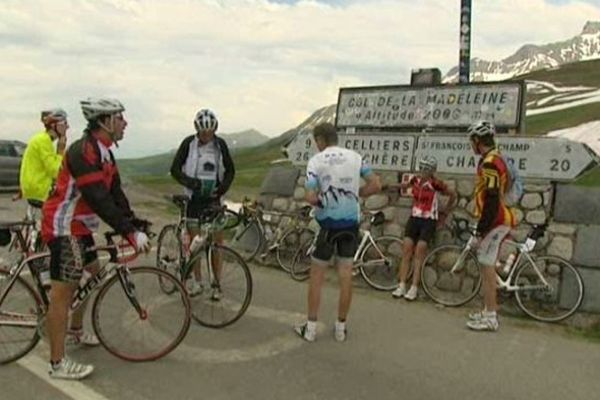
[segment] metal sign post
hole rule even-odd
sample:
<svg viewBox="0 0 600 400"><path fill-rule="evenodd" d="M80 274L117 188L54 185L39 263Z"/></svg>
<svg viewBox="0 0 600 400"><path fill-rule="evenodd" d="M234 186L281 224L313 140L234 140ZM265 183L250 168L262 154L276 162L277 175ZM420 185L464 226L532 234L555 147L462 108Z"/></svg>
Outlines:
<svg viewBox="0 0 600 400"><path fill-rule="evenodd" d="M470 61L471 39L471 13L472 7L471 0L461 0L460 27L459 52L459 84L465 84L470 82Z"/></svg>

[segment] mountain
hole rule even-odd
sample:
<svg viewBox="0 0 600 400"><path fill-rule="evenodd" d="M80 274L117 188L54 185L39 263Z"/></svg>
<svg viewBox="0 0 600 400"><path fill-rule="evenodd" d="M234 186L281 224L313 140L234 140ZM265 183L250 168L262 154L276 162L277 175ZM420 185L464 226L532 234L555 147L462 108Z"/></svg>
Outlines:
<svg viewBox="0 0 600 400"><path fill-rule="evenodd" d="M124 175L167 175L174 156L176 151L176 147L168 152L134 159L119 159L119 168ZM265 144L270 138L253 129L247 130L235 133L219 133L219 136L225 140L233 154L248 148L253 148Z"/></svg>
<svg viewBox="0 0 600 400"><path fill-rule="evenodd" d="M470 67L471 81L494 81L507 79L534 71L549 68L554 68L564 64L600 58L600 21L588 21L580 34L568 40L542 45L525 44L514 54L500 61L491 61L475 58L471 59ZM454 67L443 78L444 83L458 82L458 67Z"/></svg>
<svg viewBox="0 0 600 400"><path fill-rule="evenodd" d="M531 72L517 78L527 80L526 100L527 108L526 133L530 135L545 134L552 131L573 127L600 119L600 59L567 64L551 69ZM233 155L236 165L236 181L254 182L259 186L264 173L272 161L283 158L282 148L288 145L297 135L301 138L310 134L315 125L322 122L335 122L336 104L320 108L300 124L276 137L272 138L256 147L242 148L235 151ZM119 160L119 166L122 173L131 176L150 175L167 177L169 168L173 158L173 152L137 159Z"/></svg>
<svg viewBox="0 0 600 400"><path fill-rule="evenodd" d="M248 147L254 147L262 144L268 141L269 138L258 131L253 129L247 130L235 133L225 133L219 135L227 142L229 149L236 149Z"/></svg>

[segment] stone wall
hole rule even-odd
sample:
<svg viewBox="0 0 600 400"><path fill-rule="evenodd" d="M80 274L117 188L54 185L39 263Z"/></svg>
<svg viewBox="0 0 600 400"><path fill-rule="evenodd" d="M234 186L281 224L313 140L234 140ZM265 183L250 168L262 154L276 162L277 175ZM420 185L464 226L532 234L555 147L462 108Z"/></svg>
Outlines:
<svg viewBox="0 0 600 400"><path fill-rule="evenodd" d="M525 182L525 193L516 209L517 225L511 234L516 241L524 241L532 225L543 224L548 218L550 222L546 235L536 244L535 253L539 255L555 255L566 259L577 265L584 279L587 291L581 311L600 312L600 295L596 296L592 293L600 284L600 242L600 226L591 226L581 223L574 224L554 221L552 209L554 202L554 186L547 182L532 182ZM361 200L362 210L381 211L385 214L385 223L379 230L380 234L389 234L401 237L404 235L404 227L409 217L412 199L394 194L379 193ZM453 215L474 221L472 214L474 210L473 192L474 188L474 177L440 175L439 177L457 192L458 200ZM304 206L304 188L305 178L302 173L297 181L293 197L288 198L271 196L262 198L268 208L284 211L292 211ZM447 228L438 229L435 246L452 240L452 232ZM378 171L383 183L396 183L396 173ZM503 261L515 249L508 245L502 247L499 258ZM569 207L578 207L573 202ZM363 222L363 227L368 226L368 222Z"/></svg>

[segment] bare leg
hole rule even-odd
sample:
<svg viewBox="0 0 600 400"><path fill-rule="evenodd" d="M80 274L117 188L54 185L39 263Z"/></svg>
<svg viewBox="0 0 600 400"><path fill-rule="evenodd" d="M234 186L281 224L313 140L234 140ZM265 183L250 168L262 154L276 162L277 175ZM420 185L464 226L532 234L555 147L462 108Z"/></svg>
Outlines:
<svg viewBox="0 0 600 400"><path fill-rule="evenodd" d="M78 330L82 328L83 324L83 319L89 299L89 297L72 313L71 318L70 328L73 330ZM96 260L83 268L94 276L98 272L99 268L99 264L98 260Z"/></svg>
<svg viewBox="0 0 600 400"><path fill-rule="evenodd" d="M50 357L52 361L57 362L63 358L64 354L65 339L69 310L75 288L75 284L52 280L51 282L50 303L47 315L47 327L50 346Z"/></svg>
<svg viewBox="0 0 600 400"><path fill-rule="evenodd" d="M413 286L418 287L420 280L420 271L424 260L426 256L427 252L428 245L426 241L418 240L415 250L415 255L413 265L414 267L412 283Z"/></svg>
<svg viewBox="0 0 600 400"><path fill-rule="evenodd" d="M220 251L214 251L212 255L212 267L214 276L218 282L219 278L220 279L222 267L222 255ZM216 243L220 245L224 245L224 234L221 230L220 232L215 232L214 237Z"/></svg>
<svg viewBox="0 0 600 400"><path fill-rule="evenodd" d="M352 299L352 266L353 268L352 260L351 260L338 263L338 270L340 290L339 294L338 311L338 321L345 321L347 317L350 307Z"/></svg>
<svg viewBox="0 0 600 400"><path fill-rule="evenodd" d="M324 279L325 273L325 266L320 264L313 263L311 266L308 294L308 321L317 321L320 305L321 291Z"/></svg>
<svg viewBox="0 0 600 400"><path fill-rule="evenodd" d="M400 283L405 283L407 277L414 248L414 241L410 238L406 237L404 238L401 265L398 278Z"/></svg>
<svg viewBox="0 0 600 400"><path fill-rule="evenodd" d="M483 278L484 296L484 306L487 311L497 311L498 308L497 303L497 286L496 275L494 267L490 266L483 266L482 269Z"/></svg>
<svg viewBox="0 0 600 400"><path fill-rule="evenodd" d="M197 282L201 282L201 261L202 257L197 257L192 268L193 274ZM188 228L188 232L190 236L190 244L194 239L195 237L201 233L199 229Z"/></svg>

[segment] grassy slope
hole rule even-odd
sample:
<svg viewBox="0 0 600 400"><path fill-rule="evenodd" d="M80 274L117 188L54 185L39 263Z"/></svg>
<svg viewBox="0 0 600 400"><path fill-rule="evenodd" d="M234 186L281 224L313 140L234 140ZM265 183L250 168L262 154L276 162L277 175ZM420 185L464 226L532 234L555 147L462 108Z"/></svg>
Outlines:
<svg viewBox="0 0 600 400"><path fill-rule="evenodd" d="M591 60L575 63L562 65L559 69L551 70L536 71L517 77L521 79L535 80L549 82L565 86L585 86L600 87L600 60Z"/></svg>
<svg viewBox="0 0 600 400"><path fill-rule="evenodd" d="M240 199L245 195L256 196L259 188L269 168L270 162L282 157L280 150L288 135L271 139L266 143L255 148L238 150L233 155L237 170L236 177L231 193L231 198ZM537 135L544 134L550 131L577 125L600 118L600 103L594 103L556 112L528 117L526 121L526 129L528 134ZM531 72L518 78L551 82L560 85L576 86L580 85L600 87L600 60L588 61L565 65L556 70ZM156 186L159 190L171 190L176 187L168 175L168 171L173 155L172 153L153 156L132 160L119 160L120 167L124 175L135 176L136 180ZM600 168L584 176L579 183L589 186L600 186Z"/></svg>
<svg viewBox="0 0 600 400"><path fill-rule="evenodd" d="M545 134L551 131L567 128L600 119L600 103L593 103L550 113L541 114L532 116L526 118L526 133L532 135L538 135Z"/></svg>

